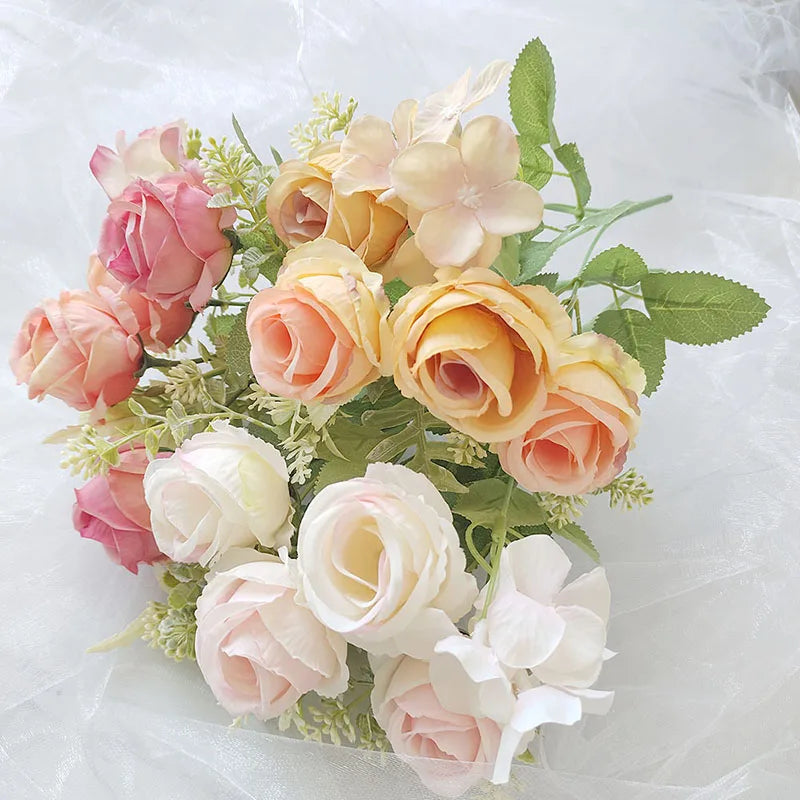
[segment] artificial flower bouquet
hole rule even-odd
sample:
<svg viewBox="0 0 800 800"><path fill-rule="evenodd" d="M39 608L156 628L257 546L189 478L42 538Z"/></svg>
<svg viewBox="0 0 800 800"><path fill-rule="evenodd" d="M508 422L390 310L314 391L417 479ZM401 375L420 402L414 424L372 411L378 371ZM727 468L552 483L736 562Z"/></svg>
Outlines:
<svg viewBox="0 0 800 800"><path fill-rule="evenodd" d="M307 739L386 749L409 758L429 787L453 797L483 779L505 783L515 759L530 760L535 733L545 724L569 725L609 710L614 692L596 686L605 659L611 592L602 566L574 577L563 545L600 558L578 521L588 494L606 494L612 506L645 505L652 494L641 476L624 466L640 425L640 398L655 391L663 375L666 340L700 346L740 335L761 322L768 307L754 291L713 274L654 270L624 243L600 250L599 242L616 221L671 198L593 207L586 167L575 143L560 143L554 123L555 82L551 58L538 38L525 46L514 67L498 61L422 101L401 101L390 120L356 115L356 103L325 95L315 98L313 119L292 132L297 158L258 155L233 117L236 140L205 138L180 122L146 130L129 144L120 133L115 148L97 147L89 166L110 200L84 290L66 291L29 312L13 345L10 365L33 399L52 394L83 413L82 423L52 437L66 443L63 464L89 481L77 491L72 521L81 536L99 541L116 563L136 574L141 564L156 565L164 590L126 630L93 649L106 649L142 637L174 659L194 658L216 699L233 717L271 719ZM513 126L496 116L463 117L507 81ZM547 268L560 246L588 234L589 245L566 277ZM545 203L540 193L552 179L572 188L574 201ZM592 316L580 305L587 291L609 303Z"/></svg>

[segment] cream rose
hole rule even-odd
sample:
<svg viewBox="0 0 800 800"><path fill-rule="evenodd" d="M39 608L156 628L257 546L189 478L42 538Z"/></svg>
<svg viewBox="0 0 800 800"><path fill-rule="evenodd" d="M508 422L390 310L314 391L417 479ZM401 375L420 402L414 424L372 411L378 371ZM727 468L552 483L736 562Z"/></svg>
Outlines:
<svg viewBox="0 0 800 800"><path fill-rule="evenodd" d="M388 205L378 203L373 193L365 191L345 195L336 191L332 182L332 174L346 159L339 153L340 143L333 142L322 145L313 152L307 161L291 160L283 162L280 168L281 174L271 185L267 199L267 213L279 237L291 248L321 237L339 242L354 251L370 267L380 264L391 254L399 237L407 228L405 216L399 212L396 204Z"/></svg>
<svg viewBox="0 0 800 800"><path fill-rule="evenodd" d="M327 629L305 608L296 603L295 588L287 566L276 558L251 550L250 561L216 573L210 579L197 603L197 631L195 645L198 666L220 704L234 716L252 714L262 720L276 717L296 703L306 692L313 691L325 697L336 697L347 689L349 672L346 664L347 644L341 636ZM243 553L236 552L237 560L241 560Z"/></svg>
<svg viewBox="0 0 800 800"><path fill-rule="evenodd" d="M563 495L582 494L607 485L623 468L628 450L633 444L640 422L638 397L645 387L645 375L637 361L629 356L611 339L595 333L586 333L569 339L561 345L561 365L555 376L556 388L548 395L546 405L533 425L522 435L497 446L502 467L530 491L547 491Z"/></svg>
<svg viewBox="0 0 800 800"><path fill-rule="evenodd" d="M500 741L501 730L497 723L488 717L474 717L468 710L471 704L469 696L462 696L463 705L460 711L444 707L431 680L428 663L405 656L399 658L372 660L375 679L371 700L375 718L384 730L396 754L413 758L409 763L426 786L441 796L457 797L482 780L490 777Z"/></svg>
<svg viewBox="0 0 800 800"><path fill-rule="evenodd" d="M214 421L211 431L196 434L186 441L169 457L151 462L146 471L144 481L145 499L150 509L153 534L161 551L174 560L207 565L231 547L259 544L277 548L288 544L291 534L291 508L286 464L276 448L241 429L222 421Z"/></svg>
<svg viewBox="0 0 800 800"><path fill-rule="evenodd" d="M364 477L326 486L309 504L299 528L297 565L301 597L319 620L330 628L343 634L350 642L372 653L395 655L406 653L422 659L430 655L437 640L456 631L453 622L465 614L477 593L475 578L465 571L465 560L448 506L428 478L400 465L370 464Z"/></svg>
<svg viewBox="0 0 800 800"><path fill-rule="evenodd" d="M413 288L398 302L389 319L393 346L385 362L385 371L392 372L402 394L416 399L453 427L483 442L502 442L526 432L546 402L546 382L558 365L560 344L571 334L570 320L557 298L543 286L514 286L494 272L484 269L471 269L461 273L456 270L439 270L437 284Z"/></svg>

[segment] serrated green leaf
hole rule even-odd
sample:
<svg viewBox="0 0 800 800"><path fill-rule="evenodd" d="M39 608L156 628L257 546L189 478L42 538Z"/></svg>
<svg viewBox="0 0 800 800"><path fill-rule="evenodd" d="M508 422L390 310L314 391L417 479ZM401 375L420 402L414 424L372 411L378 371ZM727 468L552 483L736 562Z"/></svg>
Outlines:
<svg viewBox="0 0 800 800"><path fill-rule="evenodd" d="M530 240L521 244L520 249L520 273L515 283L527 283L543 269L560 245L559 236L550 241Z"/></svg>
<svg viewBox="0 0 800 800"><path fill-rule="evenodd" d="M269 240L263 232L258 230L248 230L244 231L237 231L241 245L246 250L252 248L256 248L261 251L267 252L269 248Z"/></svg>
<svg viewBox="0 0 800 800"><path fill-rule="evenodd" d="M509 281L513 281L518 277L520 270L520 244L519 237L515 236L508 236L503 238L501 249L500 253L492 265L495 270Z"/></svg>
<svg viewBox="0 0 800 800"><path fill-rule="evenodd" d="M528 285L540 285L544 286L551 291L554 291L558 283L559 275L556 273L549 272L551 273L541 273L530 278L527 282Z"/></svg>
<svg viewBox="0 0 800 800"><path fill-rule="evenodd" d="M392 306L396 304L400 298L410 291L410 287L401 278L395 278L384 285L384 290Z"/></svg>
<svg viewBox="0 0 800 800"><path fill-rule="evenodd" d="M235 314L218 314L208 318L205 327L205 331L212 343L218 345L230 336L239 315Z"/></svg>
<svg viewBox="0 0 800 800"><path fill-rule="evenodd" d="M347 461L339 459L331 459L324 463L317 477L314 488L316 494L327 485L363 476L366 470L367 464L365 460L351 460Z"/></svg>
<svg viewBox="0 0 800 800"><path fill-rule="evenodd" d="M619 245L602 252L593 257L580 273L579 278L584 284L611 283L621 286L632 286L640 282L648 273L647 265L639 254L631 248L623 245Z"/></svg>
<svg viewBox="0 0 800 800"><path fill-rule="evenodd" d="M242 255L242 267L245 269L257 269L268 260L268 254L258 248L253 246L244 251Z"/></svg>
<svg viewBox="0 0 800 800"><path fill-rule="evenodd" d="M566 143L555 148L553 152L560 163L566 168L569 173L575 189L577 201L580 208L586 207L591 195L591 185L587 174L584 160L575 143Z"/></svg>
<svg viewBox="0 0 800 800"><path fill-rule="evenodd" d="M478 481L467 486L469 493L458 499L453 508L453 512L468 519L475 524L490 528L496 523L501 512L507 489L507 481L498 477ZM518 487L514 487L510 500L506 520L508 527L529 526L543 524L546 516L533 495Z"/></svg>
<svg viewBox="0 0 800 800"><path fill-rule="evenodd" d="M637 359L646 375L646 386L643 394L650 396L661 382L666 357L665 337L648 317L639 310L623 308L604 311L596 319L593 326L594 330L615 340L628 354Z"/></svg>
<svg viewBox="0 0 800 800"><path fill-rule="evenodd" d="M416 428L411 425L395 434L387 437L373 448L367 455L367 460L371 462L384 462L391 461L395 458L403 453L416 442L418 435Z"/></svg>
<svg viewBox="0 0 800 800"><path fill-rule="evenodd" d="M405 465L410 468L427 476L438 491L460 494L464 494L468 491L467 487L460 483L456 477L449 470L442 466L421 456L419 452Z"/></svg>
<svg viewBox="0 0 800 800"><path fill-rule="evenodd" d="M561 537L574 544L591 557L594 561L599 562L599 553L588 535L580 526L575 523L569 523L561 527L554 527L551 529L553 534Z"/></svg>
<svg viewBox="0 0 800 800"><path fill-rule="evenodd" d="M236 201L230 191L219 191L212 195L207 202L207 208L222 208L232 206L234 205Z"/></svg>
<svg viewBox="0 0 800 800"><path fill-rule="evenodd" d="M758 293L746 286L723 277L701 272L668 272L649 274L640 282L645 305L653 322L667 339L681 343L700 345L713 344L739 336L751 330L762 322L770 307Z"/></svg>
<svg viewBox="0 0 800 800"><path fill-rule="evenodd" d="M226 379L230 385L244 388L249 385L252 374L250 362L250 344L246 329L246 315L247 309L243 309L236 317L230 333L225 343Z"/></svg>
<svg viewBox="0 0 800 800"><path fill-rule="evenodd" d="M525 136L533 145L550 143L556 90L554 67L549 52L540 39L536 38L528 43L518 56L509 81L509 100L512 119L519 133Z"/></svg>
<svg viewBox="0 0 800 800"><path fill-rule="evenodd" d="M543 148L536 144L528 136L517 136L520 149L520 160L524 181L532 185L537 189L541 189L549 182L553 172L553 160Z"/></svg>

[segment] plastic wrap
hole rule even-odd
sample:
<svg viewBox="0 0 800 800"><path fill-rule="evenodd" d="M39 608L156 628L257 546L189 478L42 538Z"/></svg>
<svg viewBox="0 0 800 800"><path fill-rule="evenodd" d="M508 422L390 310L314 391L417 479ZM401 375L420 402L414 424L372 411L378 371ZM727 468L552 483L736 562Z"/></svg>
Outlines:
<svg viewBox="0 0 800 800"><path fill-rule="evenodd" d="M682 0L539 1L305 0L259 2L13 0L0 5L0 173L2 177L0 330L3 353L27 308L66 287L81 285L106 202L85 165L96 143L182 116L211 135L229 134L229 113L235 111L255 148L288 150L286 129L307 117L312 93L335 88L360 98L362 111L387 116L398 100L427 93L495 58L513 58L525 41L539 34L553 52L558 82L556 117L562 141L577 140L586 158L598 205L674 191L675 202L618 223L604 241L637 247L653 267L719 271L758 288L774 308L765 324L750 336L710 348L670 346L664 385L643 407L643 432L629 462L648 477L657 498L646 510L619 514L594 497L584 518L608 568L614 597L609 645L620 654L605 667L599 686L618 690L613 712L570 728L548 728L538 748L539 765L518 767L508 788L474 791L474 797L598 800L789 800L800 796L800 213L800 115L792 101L800 90L800 6L797 2L723 3ZM73 479L58 470L58 449L38 444L48 432L75 421L75 414L58 402L30 403L2 369L0 595L0 798L97 798L241 799L431 797L397 758L293 741L254 729L232 729L192 664L175 665L142 645L106 655L86 655L85 648L124 626L157 591L151 574L136 578L110 563L97 543L81 540L70 526ZM568 271L582 251L566 249L558 263ZM505 99L498 94L485 108L505 114ZM554 184L544 191L549 201L568 199Z"/></svg>

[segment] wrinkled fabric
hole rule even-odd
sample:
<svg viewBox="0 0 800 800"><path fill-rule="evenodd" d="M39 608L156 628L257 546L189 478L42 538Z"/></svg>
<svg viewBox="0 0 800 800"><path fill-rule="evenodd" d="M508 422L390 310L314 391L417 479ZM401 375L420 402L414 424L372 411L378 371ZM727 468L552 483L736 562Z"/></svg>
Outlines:
<svg viewBox="0 0 800 800"><path fill-rule="evenodd" d="M592 498L584 520L604 559L613 593L608 646L620 654L603 667L603 686L617 690L611 713L564 728L550 727L534 745L539 765L514 767L511 785L491 797L560 800L793 800L800 795L800 536L800 116L793 102L800 92L800 11L796 2L521 0L391 3L386 0L303 0L262 2L12 0L0 5L0 173L4 177L0 228L0 344L5 353L27 309L64 288L83 286L87 255L95 248L107 199L87 168L96 144L182 117L211 136L231 135L229 113L234 110L253 146L266 155L270 143L289 156L287 128L307 118L312 92L337 89L360 98L360 111L388 119L399 100L428 95L497 58L513 59L526 40L540 34L553 54L558 82L556 122L561 140L579 142L599 205L675 192L675 201L615 224L601 244L635 247L653 268L718 271L756 287L774 308L765 324L750 336L708 349L669 345L664 385L642 404L642 431L628 462L647 476L657 495L650 508L625 514L607 510L605 498ZM0 610L0 797L16 800L166 797L184 800L432 798L407 765L392 757L293 741L252 726L231 730L194 664L176 665L142 645L104 655L86 655L84 649L125 626L158 591L149 568L131 576L70 528L71 489L81 482L58 470L58 448L37 445L50 431L75 422L75 413L49 397L39 406L0 368L4 412L0 437ZM554 265L573 275L589 242L581 238L559 253ZM546 202L570 202L570 186L558 178L542 192ZM502 90L481 105L480 113L507 113ZM600 289L595 310L609 301Z"/></svg>

